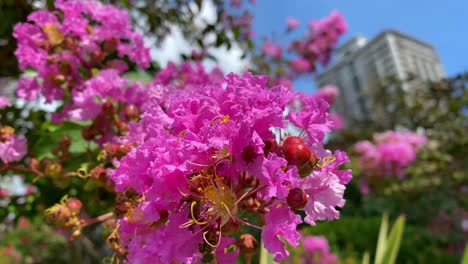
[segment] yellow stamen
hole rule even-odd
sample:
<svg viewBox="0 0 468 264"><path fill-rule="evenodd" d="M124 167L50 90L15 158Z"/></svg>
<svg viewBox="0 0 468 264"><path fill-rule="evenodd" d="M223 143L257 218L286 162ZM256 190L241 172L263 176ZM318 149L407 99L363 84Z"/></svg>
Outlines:
<svg viewBox="0 0 468 264"><path fill-rule="evenodd" d="M178 137L178 144L181 144L181 137L185 135L187 131L185 130L181 130L183 131L179 132Z"/></svg>
<svg viewBox="0 0 468 264"><path fill-rule="evenodd" d="M196 219L194 215L194 206L196 205L196 201L193 201L191 204L190 210L191 216L193 222L199 225L203 225L207 223L208 222L201 222Z"/></svg>
<svg viewBox="0 0 468 264"><path fill-rule="evenodd" d="M326 167L328 165L334 161L336 160L336 158L332 156L328 156L321 159L322 164L318 163L317 166L317 167L322 168Z"/></svg>
<svg viewBox="0 0 468 264"><path fill-rule="evenodd" d="M224 124L230 121L230 116L226 114L221 121L219 121L220 124Z"/></svg>
<svg viewBox="0 0 468 264"><path fill-rule="evenodd" d="M218 119L222 119L219 122L219 124L224 124L230 121L230 117L227 113L226 115L220 115L216 116L211 120L210 125L214 125L212 124Z"/></svg>

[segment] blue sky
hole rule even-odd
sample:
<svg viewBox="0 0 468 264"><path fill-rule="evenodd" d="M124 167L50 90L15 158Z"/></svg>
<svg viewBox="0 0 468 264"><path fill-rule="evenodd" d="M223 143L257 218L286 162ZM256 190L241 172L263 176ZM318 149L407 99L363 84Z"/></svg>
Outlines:
<svg viewBox="0 0 468 264"><path fill-rule="evenodd" d="M358 34L371 38L384 29L393 28L434 45L446 71L449 76L468 69L468 0L447 0L443 1L437 0L311 0L257 0L257 4L252 9L255 15L254 28L258 37L270 35L272 31L281 32L285 27L285 19L290 16L298 19L302 23L302 27L296 30L296 35L302 35L308 22L312 18L321 18L327 15L334 9L340 11L344 16L348 24L348 32L341 38L341 43ZM312 91L316 88L311 79L296 81L296 88L305 91Z"/></svg>

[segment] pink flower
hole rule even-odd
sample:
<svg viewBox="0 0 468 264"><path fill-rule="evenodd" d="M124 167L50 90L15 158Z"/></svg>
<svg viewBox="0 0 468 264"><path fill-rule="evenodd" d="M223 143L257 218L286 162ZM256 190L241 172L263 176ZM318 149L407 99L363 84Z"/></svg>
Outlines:
<svg viewBox="0 0 468 264"><path fill-rule="evenodd" d="M281 58L282 52L282 48L280 45L276 45L270 41L266 41L263 43L262 50L263 54L271 56L277 59Z"/></svg>
<svg viewBox="0 0 468 264"><path fill-rule="evenodd" d="M231 0L230 3L231 6L236 8L240 8L242 5L242 1L240 0Z"/></svg>
<svg viewBox="0 0 468 264"><path fill-rule="evenodd" d="M129 250L129 263L152 258L165 263L175 261L185 262L194 261L205 255L215 256L220 260L231 261L236 254L221 254L225 241L232 241L232 236L222 230L236 230L240 226L255 226L262 223L251 223L239 217L248 212L266 220L265 225L259 226L265 246L269 251L276 254L276 260L284 259L288 253L278 234L293 245L297 245L299 237L296 227L302 222L301 217L292 210L303 209L307 214L306 222L313 224L319 220L332 220L340 217L336 208L344 205L343 197L345 186L351 178L351 171L337 169L342 164L348 162L346 154L337 151L333 154L323 148L323 133L331 129L332 124L328 117L326 101L317 101L310 96L295 93L283 86L267 87L267 77L247 73L242 77L230 73L222 81L208 74L195 64L186 64L179 67L171 64L160 72L150 87L150 98L140 121L132 125L129 134L122 139L125 143L137 142L137 146L115 164L118 168L109 173L118 193L132 188L146 200L138 204L120 222L120 234ZM303 147L310 149L318 160L322 160L320 167L308 162L309 171L294 163L288 162L283 151L272 130L293 124L307 132ZM176 236L175 243L162 243L158 240ZM161 222L160 228L149 229L147 223ZM184 245L182 253L171 248L176 245ZM287 108L291 110L290 116L283 116ZM304 105L290 108L297 101ZM295 204L303 204L304 209Z"/></svg>
<svg viewBox="0 0 468 264"><path fill-rule="evenodd" d="M306 236L302 238L302 245L304 249L304 252L302 256L303 262L305 264L334 264L338 262L337 256L330 252L330 251L327 239L323 236Z"/></svg>
<svg viewBox="0 0 468 264"><path fill-rule="evenodd" d="M330 118L334 124L333 130L340 130L344 128L344 122L342 118L339 114L336 113L332 113L330 116Z"/></svg>
<svg viewBox="0 0 468 264"><path fill-rule="evenodd" d="M388 176L395 175L400 178L404 177L403 169L415 161L417 157L417 150L427 142L427 137L408 131L397 132L393 131L390 131L374 135L375 144L368 141L360 141L355 144L355 149L361 156L359 162L360 167L362 168L365 175L369 176Z"/></svg>
<svg viewBox="0 0 468 264"><path fill-rule="evenodd" d="M310 70L311 69L311 65L310 63L307 59L301 58L297 58L291 61L291 67L294 72L299 74L304 73Z"/></svg>
<svg viewBox="0 0 468 264"><path fill-rule="evenodd" d="M27 142L25 138L20 136L10 135L9 136L7 140L2 142L0 139L0 159L5 163L7 163L21 160L23 157L27 152Z"/></svg>
<svg viewBox="0 0 468 264"><path fill-rule="evenodd" d="M128 69L124 59L137 64L142 67L148 67L150 60L149 49L144 47L144 42L142 36L132 30L130 18L126 12L110 5L106 5L96 1L69 1L57 0L55 4L56 11L39 10L30 14L27 23L20 23L15 26L13 34L19 44L15 53L18 58L20 69L32 68L38 73L34 78L22 77L18 83L17 96L29 100L34 100L43 95L48 103L59 99L64 102L63 111L55 115L54 119L59 122L64 118L75 118L80 121L95 117L99 112L91 101L102 95L100 100L104 101L104 96L112 96L116 93L120 93L119 102L132 104L123 98L124 90L131 87L113 87L119 91L105 92L89 91L89 82L96 70L95 65L100 65L102 73L116 69L118 73L122 73ZM72 99L64 96L72 94ZM83 108L76 109L81 103Z"/></svg>
<svg viewBox="0 0 468 264"><path fill-rule="evenodd" d="M315 226L315 220L333 220L339 218L339 213L336 209L336 207L343 207L345 203L343 197L345 188L344 184L340 183L340 179L335 175L328 173L314 171L312 177L307 177L298 185L310 196L304 210L306 214L305 222Z"/></svg>
<svg viewBox="0 0 468 264"><path fill-rule="evenodd" d="M296 228L299 223L301 223L301 218L286 207L272 208L265 216L266 225L262 233L262 240L266 249L270 252L275 254L274 260L279 261L283 260L289 256L289 252L285 250L284 244L279 237L283 238L285 240L290 244L295 247L299 244L299 240L301 235Z"/></svg>
<svg viewBox="0 0 468 264"><path fill-rule="evenodd" d="M0 96L0 109L6 107L8 107L12 105L10 100L6 97L2 96Z"/></svg>
<svg viewBox="0 0 468 264"><path fill-rule="evenodd" d="M37 99L41 88L36 79L25 77L21 77L18 82L17 95L19 97L28 100L32 101Z"/></svg>
<svg viewBox="0 0 468 264"><path fill-rule="evenodd" d="M300 23L297 19L289 17L286 20L287 26L287 30L290 31L296 28L300 25Z"/></svg>
<svg viewBox="0 0 468 264"><path fill-rule="evenodd" d="M330 62L331 54L337 43L340 36L344 34L347 28L343 18L340 13L333 11L329 16L319 21L313 20L309 22L309 28L305 39L294 40L290 46L290 49L294 51L300 57L304 58L310 62L312 70L316 70L316 64L320 64L325 67Z"/></svg>
<svg viewBox="0 0 468 264"><path fill-rule="evenodd" d="M329 105L331 105L335 102L336 98L339 94L339 92L338 88L332 85L328 85L321 88L315 93L314 97L318 99L322 99L328 102Z"/></svg>
<svg viewBox="0 0 468 264"><path fill-rule="evenodd" d="M4 188L0 188L0 199L2 199L6 198L10 196L10 192L9 190Z"/></svg>
<svg viewBox="0 0 468 264"><path fill-rule="evenodd" d="M293 87L293 85L291 79L287 78L279 78L271 80L272 86L281 85L289 88L290 89L294 88Z"/></svg>

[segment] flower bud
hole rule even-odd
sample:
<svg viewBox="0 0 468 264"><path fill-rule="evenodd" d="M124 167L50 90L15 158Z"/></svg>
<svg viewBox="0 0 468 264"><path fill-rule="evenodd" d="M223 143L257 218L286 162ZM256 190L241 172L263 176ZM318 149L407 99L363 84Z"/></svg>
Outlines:
<svg viewBox="0 0 468 264"><path fill-rule="evenodd" d="M305 143L298 137L288 137L282 146L282 150L284 157L290 165L295 165L299 168L305 165L309 161L311 157L311 153L309 149Z"/></svg>
<svg viewBox="0 0 468 264"><path fill-rule="evenodd" d="M82 129L81 134L82 132L82 136L85 140L89 141L93 140L96 136L96 134L91 127L86 127Z"/></svg>
<svg viewBox="0 0 468 264"><path fill-rule="evenodd" d="M68 148L70 147L71 143L71 138L68 136L64 136L61 138L59 143L61 148L69 149Z"/></svg>
<svg viewBox="0 0 468 264"><path fill-rule="evenodd" d="M107 114L114 114L115 112L115 108L112 102L110 101L106 101L102 106L102 112L106 113Z"/></svg>
<svg viewBox="0 0 468 264"><path fill-rule="evenodd" d="M287 202L290 207L295 210L296 210L304 208L307 203L307 195L302 189L298 188L294 188L289 191L287 198Z"/></svg>
<svg viewBox="0 0 468 264"><path fill-rule="evenodd" d="M62 225L66 224L69 220L71 216L71 213L69 208L63 204L55 204L55 205L49 208L45 211L46 217L47 219L53 223L60 225Z"/></svg>
<svg viewBox="0 0 468 264"><path fill-rule="evenodd" d="M82 207L82 204L80 200L75 198L71 198L67 200L66 204L72 214L79 214L80 211Z"/></svg>
<svg viewBox="0 0 468 264"><path fill-rule="evenodd" d="M46 176L48 176L52 178L57 178L59 177L62 170L62 166L58 162L48 159L43 159L44 172Z"/></svg>
<svg viewBox="0 0 468 264"><path fill-rule="evenodd" d="M130 104L125 107L125 113L126 117L130 120L134 120L138 119L140 114L138 109L135 105L131 104Z"/></svg>
<svg viewBox="0 0 468 264"><path fill-rule="evenodd" d="M90 177L95 180L105 181L106 180L107 172L103 164L101 164L92 169L90 173Z"/></svg>
<svg viewBox="0 0 468 264"><path fill-rule="evenodd" d="M239 246L241 254L250 255L255 253L257 249L258 245L258 243L254 236L253 236L250 234L242 234L237 242L238 247Z"/></svg>

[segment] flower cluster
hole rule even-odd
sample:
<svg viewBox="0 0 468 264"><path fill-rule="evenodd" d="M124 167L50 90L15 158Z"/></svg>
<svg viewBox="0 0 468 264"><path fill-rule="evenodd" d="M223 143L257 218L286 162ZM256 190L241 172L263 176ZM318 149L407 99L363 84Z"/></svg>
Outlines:
<svg viewBox="0 0 468 264"><path fill-rule="evenodd" d="M390 131L374 135L374 143L367 141L360 141L355 144L354 149L360 154L359 165L364 173L369 177L397 175L400 179L404 177L403 168L409 165L416 160L416 155L418 148L426 144L427 140L425 136L409 131L395 132L397 131Z"/></svg>
<svg viewBox="0 0 468 264"><path fill-rule="evenodd" d="M8 163L12 162L19 161L26 155L27 151L27 140L22 136L15 135L15 129L9 126L5 126L0 123L0 160L4 163ZM0 109L11 106L12 104L8 98L0 96ZM0 118L1 121L1 115Z"/></svg>
<svg viewBox="0 0 468 264"><path fill-rule="evenodd" d="M310 70L314 71L313 65L317 62L324 66L328 64L330 60L331 54L340 36L346 32L347 27L341 14L334 10L329 16L324 19L317 21L313 20L309 22L309 29L307 37L303 40L297 40L292 43L291 47L299 56L299 60L310 63Z"/></svg>
<svg viewBox="0 0 468 264"><path fill-rule="evenodd" d="M335 264L339 261L335 254L331 253L327 239L323 236L306 236L302 238L302 246L304 250L302 257L302 263L307 264Z"/></svg>
<svg viewBox="0 0 468 264"><path fill-rule="evenodd" d="M282 54L282 46L278 44L274 44L274 43L268 40L264 42L262 48L262 53L265 55L271 56L276 59L280 59Z"/></svg>
<svg viewBox="0 0 468 264"><path fill-rule="evenodd" d="M117 101L123 103L119 107L120 115L124 115L124 110L128 104L137 107L142 100L140 90L142 89L141 84L128 85L126 80L119 78L119 75L128 69L127 61L138 64L143 67L148 67L150 59L149 50L143 46L143 38L131 28L131 22L126 12L110 5L106 5L96 1L67 1L59 0L54 2L56 10L52 11L41 10L31 13L28 17L28 23L18 23L14 29L14 35L18 42L18 47L15 53L18 59L20 69L25 70L31 67L37 74L33 77L22 77L18 83L17 96L29 100L34 100L43 95L47 102L58 100L64 101L64 106L60 113L54 117L55 122L59 122L66 118L78 120L87 120L95 118L110 119L106 114L99 114L107 109L105 103L113 104Z"/></svg>
<svg viewBox="0 0 468 264"><path fill-rule="evenodd" d="M300 234L296 229L302 221L299 211L305 211L305 222L312 225L319 220L332 220L340 217L336 207L342 207L345 202L343 198L345 186L351 179L351 171L337 169L342 164L348 162L346 154L340 151L333 153L323 148L323 140L326 132L330 131L332 123L327 112L328 104L323 100L317 100L310 96L299 95L282 86L267 88L267 77L246 73L243 78L231 73L221 81L217 78L206 79L202 82L179 86L168 80L169 88L163 84L161 75L165 72L173 73L178 71L165 69L157 77L145 112L126 138L130 141L137 141L138 145L116 163L117 167L109 176L115 183L115 190L128 200L116 212L121 218L117 223L120 245L126 248L128 263L167 263L176 262L191 263L208 262L214 258L220 263L234 263L238 253L247 246L233 238L237 234L246 234L250 228L262 229L262 238L265 248L276 255L275 260L279 261L287 257L288 253L280 237L295 247L299 244ZM285 134L286 127L294 126L303 131L298 135Z"/></svg>
<svg viewBox="0 0 468 264"><path fill-rule="evenodd" d="M290 43L285 45L288 49L284 49L283 44L277 40L265 39L263 43L261 53L254 60L260 72L268 72L271 77L269 85L284 84L289 87L291 80L306 74L314 73L319 65L324 66L329 64L332 52L337 44L339 37L346 32L347 27L341 14L334 10L329 16L319 21L311 20L304 37L293 39ZM289 33L299 27L300 21L290 17L286 19L286 25L285 34Z"/></svg>

